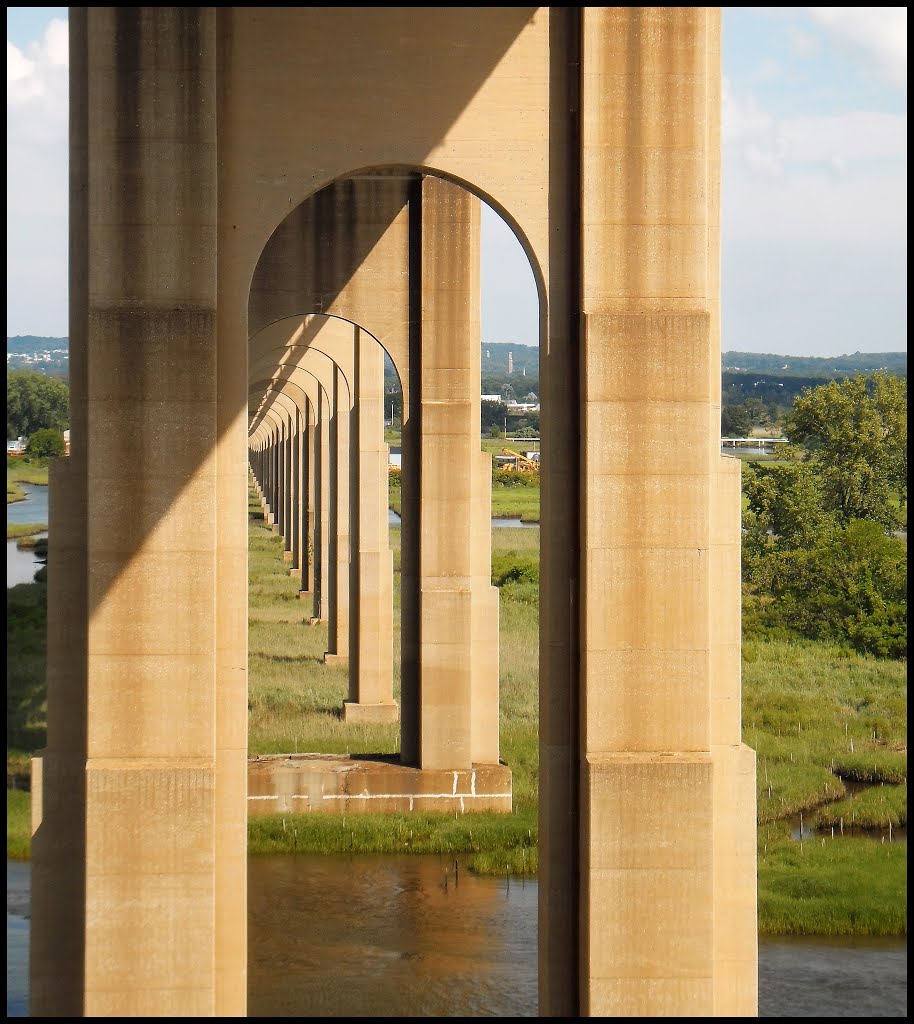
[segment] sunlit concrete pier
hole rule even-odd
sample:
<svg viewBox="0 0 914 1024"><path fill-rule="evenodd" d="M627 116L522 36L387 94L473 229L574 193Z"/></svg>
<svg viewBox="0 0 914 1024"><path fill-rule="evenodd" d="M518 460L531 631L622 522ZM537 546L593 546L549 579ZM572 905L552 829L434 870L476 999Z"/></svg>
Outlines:
<svg viewBox="0 0 914 1024"><path fill-rule="evenodd" d="M539 300L542 426L539 696L539 1011L541 1016L757 1016L755 753L740 741L740 462L720 454L720 7L77 7L70 10L70 455L50 470L46 748L34 758L30 991L31 1016L246 1016L248 797L307 798L274 763L275 790L249 784L247 645L248 494L252 476L300 589L302 613L328 626L328 657L347 660L346 722L400 719L400 759L419 798L450 784L467 801L499 766L497 596L490 582L489 466L479 447L479 202L489 204L509 225L530 261ZM387 466L376 387L385 352L403 386L402 679L394 704L389 652L390 550L385 546ZM354 800L373 791L359 769L330 761L328 794Z"/></svg>

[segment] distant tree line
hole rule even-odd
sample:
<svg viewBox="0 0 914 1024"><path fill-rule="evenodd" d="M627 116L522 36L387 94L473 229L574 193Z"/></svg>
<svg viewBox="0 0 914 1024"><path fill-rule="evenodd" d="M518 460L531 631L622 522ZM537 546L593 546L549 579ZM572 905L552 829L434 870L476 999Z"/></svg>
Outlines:
<svg viewBox="0 0 914 1024"><path fill-rule="evenodd" d="M746 464L743 468L743 493L749 506L743 521L743 627L745 636L803 637L832 642L878 657L906 658L906 544L896 535L906 524L907 474L906 379L878 372L830 382L800 394L784 423L789 442L777 463Z"/></svg>
<svg viewBox="0 0 914 1024"><path fill-rule="evenodd" d="M33 370L11 370L7 376L7 396L8 440L20 437L28 437L43 429L61 432L69 427L69 385L64 381Z"/></svg>
<svg viewBox="0 0 914 1024"><path fill-rule="evenodd" d="M829 379L881 371L906 378L907 366L907 352L857 353L847 355L824 357L802 356L786 356L767 353L755 353L727 351L722 353L722 372L739 371L757 374L773 374L779 377L800 376L816 378L818 382Z"/></svg>

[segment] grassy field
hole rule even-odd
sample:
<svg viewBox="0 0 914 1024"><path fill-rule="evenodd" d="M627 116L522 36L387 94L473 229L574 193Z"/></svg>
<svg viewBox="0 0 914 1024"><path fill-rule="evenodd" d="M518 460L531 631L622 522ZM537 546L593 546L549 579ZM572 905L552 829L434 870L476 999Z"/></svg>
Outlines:
<svg viewBox="0 0 914 1024"><path fill-rule="evenodd" d="M817 643L745 643L742 678L743 738L758 754L758 833L759 929L766 934L906 934L906 663L864 658ZM532 874L537 872L538 686L538 576L539 530L524 528L493 529L493 579L500 588L501 754L513 772L514 813L506 815L349 816L345 822L318 815L297 818L294 835L278 815L253 818L249 824L249 852L461 852L471 871ZM397 726L346 726L339 712L348 692L345 669L325 665L326 625L307 625L312 610L303 603L282 559L281 542L266 526L252 494L249 527L249 752L397 753L399 741ZM29 753L44 743L42 587L36 584L8 590L8 777L26 769ZM8 792L8 856L28 857L28 794ZM793 839L800 814L818 832L813 839ZM396 574L399 570L399 528L390 529ZM399 586L395 578L395 639L399 620ZM399 678L399 650L395 647L394 680Z"/></svg>
<svg viewBox="0 0 914 1024"><path fill-rule="evenodd" d="M48 469L47 460L33 460L23 456L16 456L12 457L8 455L7 462L7 503L23 500L26 496L25 491L18 484L48 485Z"/></svg>

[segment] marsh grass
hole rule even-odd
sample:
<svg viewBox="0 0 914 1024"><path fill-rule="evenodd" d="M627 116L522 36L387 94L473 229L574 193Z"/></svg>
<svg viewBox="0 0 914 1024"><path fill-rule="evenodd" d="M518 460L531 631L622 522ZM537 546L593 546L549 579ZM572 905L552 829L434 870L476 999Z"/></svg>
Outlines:
<svg viewBox="0 0 914 1024"><path fill-rule="evenodd" d="M35 485L48 485L48 463L46 459L38 460L33 460L26 456L7 457L7 503L24 500L27 496L20 483Z"/></svg>
<svg viewBox="0 0 914 1024"><path fill-rule="evenodd" d="M846 783L857 782L898 784L906 781L906 663L869 658L816 642L770 642L744 644L742 703L744 741L756 750L758 758L757 782L759 823L769 822L840 800L846 795Z"/></svg>
<svg viewBox="0 0 914 1024"><path fill-rule="evenodd" d="M262 854L294 852L319 853L406 853L460 855L467 869L489 873L485 865L494 864L496 873L503 871L506 863L512 865L512 873L534 873L537 867L535 826L528 817L518 814L504 815L493 813L388 815L368 814L346 815L315 813L307 815L260 815L249 820L249 853Z"/></svg>
<svg viewBox="0 0 914 1024"><path fill-rule="evenodd" d="M28 860L30 853L31 825L30 794L25 791L7 788L7 853L8 859L17 860Z"/></svg>
<svg viewBox="0 0 914 1024"><path fill-rule="evenodd" d="M872 659L819 643L758 641L743 644L742 688L743 740L757 751L759 928L765 934L906 934L906 841L880 842L857 832L906 825L906 663ZM251 853L302 851L400 853L407 851L459 854L470 870L494 874L533 874L537 871L538 721L538 585L528 577L538 561L539 529L499 528L492 531L493 566L500 566L500 693L501 755L512 771L515 813L499 815L269 815L248 820ZM326 625L308 625L312 609L282 558L282 541L267 528L254 494L250 502L249 692L250 754L302 752L396 754L399 746L398 726L356 727L343 723L340 710L348 692L345 668L325 665ZM44 685L45 587L34 583L8 589L8 739L8 773L27 769L29 755L44 744ZM28 794L8 790L8 856L28 856ZM792 841L789 819L801 811L820 828L836 823L836 837ZM394 558L394 681L399 683L399 527L389 530ZM841 819L847 826L849 809L856 835L840 834Z"/></svg>
<svg viewBox="0 0 914 1024"><path fill-rule="evenodd" d="M540 489L539 485L512 487L503 487L493 484L492 491L492 516L496 518L518 518L524 522L539 522L540 516Z"/></svg>
<svg viewBox="0 0 914 1024"><path fill-rule="evenodd" d="M282 556L283 543L258 516L252 515L249 530L249 751L251 755L278 753L394 753L398 750L399 734L396 725L354 726L342 722L342 706L349 693L346 666L331 666L323 663L328 647L328 631L326 622L309 623L313 610L313 599L308 593L299 598L300 581L292 577Z"/></svg>
<svg viewBox="0 0 914 1024"><path fill-rule="evenodd" d="M813 820L816 828L857 828L882 831L892 828L907 827L907 789L906 785L889 785L881 784L866 789L818 809Z"/></svg>
<svg viewBox="0 0 914 1024"><path fill-rule="evenodd" d="M18 584L7 589L7 738L8 786L24 787L28 782L30 757L34 751L43 747L46 741L46 636L47 632L46 597L47 588L44 582Z"/></svg>
<svg viewBox="0 0 914 1024"><path fill-rule="evenodd" d="M17 540L17 548L34 548L39 542L39 536L47 531L47 524L13 523L8 523L7 540Z"/></svg>
<svg viewBox="0 0 914 1024"><path fill-rule="evenodd" d="M881 843L866 839L816 837L800 842L791 839L789 825L780 822L759 829L758 856L758 912L760 933L772 935L906 935L907 842Z"/></svg>

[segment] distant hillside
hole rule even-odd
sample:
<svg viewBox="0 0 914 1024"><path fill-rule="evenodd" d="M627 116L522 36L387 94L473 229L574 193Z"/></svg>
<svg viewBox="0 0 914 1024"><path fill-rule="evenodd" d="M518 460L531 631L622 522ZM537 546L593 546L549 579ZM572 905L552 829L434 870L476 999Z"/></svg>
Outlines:
<svg viewBox="0 0 914 1024"><path fill-rule="evenodd" d="M33 370L53 376L67 378L69 371L69 345L67 337L16 336L8 339L7 354L7 370Z"/></svg>
<svg viewBox="0 0 914 1024"><path fill-rule="evenodd" d="M891 374L906 377L907 369L907 352L861 353L829 357L788 356L741 352L723 352L722 357L722 371L774 374L781 376L799 376L832 379L836 377L883 370Z"/></svg>
<svg viewBox="0 0 914 1024"><path fill-rule="evenodd" d="M879 369L903 377L907 375L907 352L857 353L832 357L790 356L728 351L721 354L723 404L737 404L752 396L786 409L804 388L814 387L827 380ZM498 393L508 384L518 396L531 392L539 393L539 346L488 342L481 345L481 389L483 393ZM7 339L7 370L31 369L58 376L68 376L68 337L15 336ZM385 375L388 379L388 390L399 390L395 373L388 357Z"/></svg>
<svg viewBox="0 0 914 1024"><path fill-rule="evenodd" d="M482 348L481 368L482 374L504 375L508 374L538 378L539 374L539 347L507 343L483 343Z"/></svg>
<svg viewBox="0 0 914 1024"><path fill-rule="evenodd" d="M58 350L64 350L68 352L68 337L14 336L16 337L8 337L7 354L35 354L47 351Z"/></svg>

